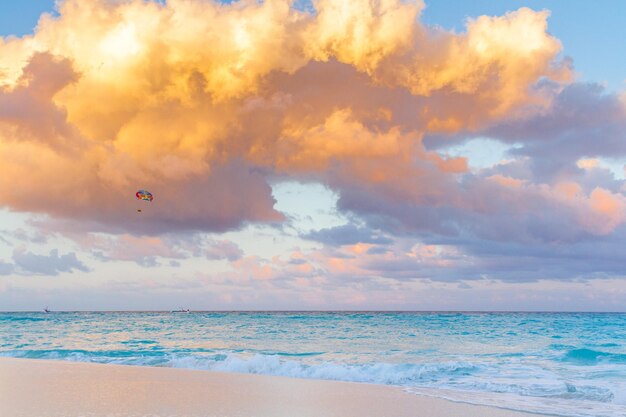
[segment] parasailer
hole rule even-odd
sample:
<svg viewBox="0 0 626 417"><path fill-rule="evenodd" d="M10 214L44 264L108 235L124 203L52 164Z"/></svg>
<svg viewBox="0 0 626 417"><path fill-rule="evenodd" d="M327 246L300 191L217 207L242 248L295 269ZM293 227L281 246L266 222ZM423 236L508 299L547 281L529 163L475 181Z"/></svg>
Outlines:
<svg viewBox="0 0 626 417"><path fill-rule="evenodd" d="M149 191L145 190L141 189L143 190L139 190L136 192L136 196L137 200L145 201L149 202L153 201L153 196ZM142 212L142 210L137 208L137 212Z"/></svg>

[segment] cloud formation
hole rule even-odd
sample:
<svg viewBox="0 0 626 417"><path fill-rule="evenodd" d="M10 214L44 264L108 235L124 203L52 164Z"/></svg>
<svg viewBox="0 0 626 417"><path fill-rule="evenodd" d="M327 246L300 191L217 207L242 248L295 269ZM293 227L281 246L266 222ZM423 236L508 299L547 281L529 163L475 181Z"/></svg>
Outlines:
<svg viewBox="0 0 626 417"><path fill-rule="evenodd" d="M285 217L275 210L269 182L282 179L311 179L325 183L340 193L345 208L358 209L349 203L359 189L380 205L397 202L421 207L466 209L469 204L459 192L458 176L468 171L466 161L426 150L421 142L425 133L475 131L550 109L554 98L553 91L534 87L543 79L558 85L571 79L569 62L557 60L562 45L547 32L547 12L524 8L499 17L481 17L468 21L467 32L458 34L422 25L418 19L424 3L394 0L316 1L314 14L295 10L287 0L243 1L226 4L181 0L172 0L164 4L134 0L120 2L64 0L59 5L59 17L43 15L33 36L0 39L0 159L4 174L0 180L0 204L21 211L42 212L54 217L101 224L109 231L156 234L179 230L224 231L251 222L281 222ZM140 187L154 192L156 200L137 217L133 193ZM599 192L605 208L620 203L619 198Z"/></svg>
<svg viewBox="0 0 626 417"><path fill-rule="evenodd" d="M241 1L228 4L188 0L150 1L66 0L59 3L59 16L43 15L33 36L0 38L0 205L15 211L42 213L48 217L35 223L41 234L11 233L3 240L35 243L59 230L100 261L128 261L143 266L181 266L190 258L214 261L231 269L211 278L211 285L307 293L313 285L359 304L359 291L392 291L417 279L436 282L493 280L530 282L621 276L625 267L620 249L626 241L626 183L602 166L601 158L626 156L626 99L597 85L575 82L571 59L561 58L562 44L548 32L548 12L524 8L499 16L482 16L468 20L465 32L457 33L420 23L423 2L394 0L315 1L313 11L298 11L288 0ZM283 181L321 182L338 196L337 208L351 223L304 232L299 237L322 246L272 257L243 251L235 242L201 232L226 232L252 223L279 224L290 220L276 209L271 185ZM0 262L0 275L26 271L43 274L87 270L74 254L41 256L21 249L13 252L13 263ZM512 146L505 159L490 167L473 169L465 156L449 156L447 146L483 136ZM152 203L135 201L134 192L142 187L154 193ZM311 306L324 304L322 295L309 293Z"/></svg>
<svg viewBox="0 0 626 417"><path fill-rule="evenodd" d="M14 264L12 270L16 270L23 275L42 275L55 276L62 272L72 272L76 270L84 272L90 271L76 256L75 252L71 252L64 255L60 255L57 249L50 250L49 255L38 255L23 249L16 249L13 253L12 257Z"/></svg>

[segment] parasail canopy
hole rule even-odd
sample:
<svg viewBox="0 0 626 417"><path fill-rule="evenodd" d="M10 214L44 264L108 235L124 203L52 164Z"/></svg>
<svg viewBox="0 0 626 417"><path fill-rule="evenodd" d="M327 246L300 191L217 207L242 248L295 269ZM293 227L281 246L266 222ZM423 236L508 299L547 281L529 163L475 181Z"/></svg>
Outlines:
<svg viewBox="0 0 626 417"><path fill-rule="evenodd" d="M145 190L140 190L136 192L136 198L139 200L147 201L151 201L153 200L153 196L149 191Z"/></svg>

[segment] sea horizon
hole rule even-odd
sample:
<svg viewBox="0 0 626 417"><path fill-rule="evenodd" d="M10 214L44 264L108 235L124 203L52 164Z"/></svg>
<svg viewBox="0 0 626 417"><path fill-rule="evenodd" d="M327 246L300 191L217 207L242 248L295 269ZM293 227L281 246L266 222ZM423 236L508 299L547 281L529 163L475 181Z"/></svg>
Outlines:
<svg viewBox="0 0 626 417"><path fill-rule="evenodd" d="M517 313L525 313L570 314L626 314L626 310L622 311L594 310L491 310L365 310L361 309L357 310L339 310L335 309L323 310L253 310L214 310L190 309L184 313L448 313L471 314L479 314L492 313L496 314ZM184 312L171 309L145 310L60 310L50 309L47 313L161 313ZM0 314L5 313L45 313L44 309L39 310L0 310Z"/></svg>

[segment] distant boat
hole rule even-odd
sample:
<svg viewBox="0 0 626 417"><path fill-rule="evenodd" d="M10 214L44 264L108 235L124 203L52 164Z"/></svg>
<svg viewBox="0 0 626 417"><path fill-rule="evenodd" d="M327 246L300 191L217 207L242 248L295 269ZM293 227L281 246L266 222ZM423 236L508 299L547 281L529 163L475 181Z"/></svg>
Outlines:
<svg viewBox="0 0 626 417"><path fill-rule="evenodd" d="M181 308L177 310L172 310L171 313L189 313L190 311L189 309L185 309Z"/></svg>
<svg viewBox="0 0 626 417"><path fill-rule="evenodd" d="M45 312L43 313L50 313L51 311L52 310L48 310L50 309L46 306L43 311Z"/></svg>

